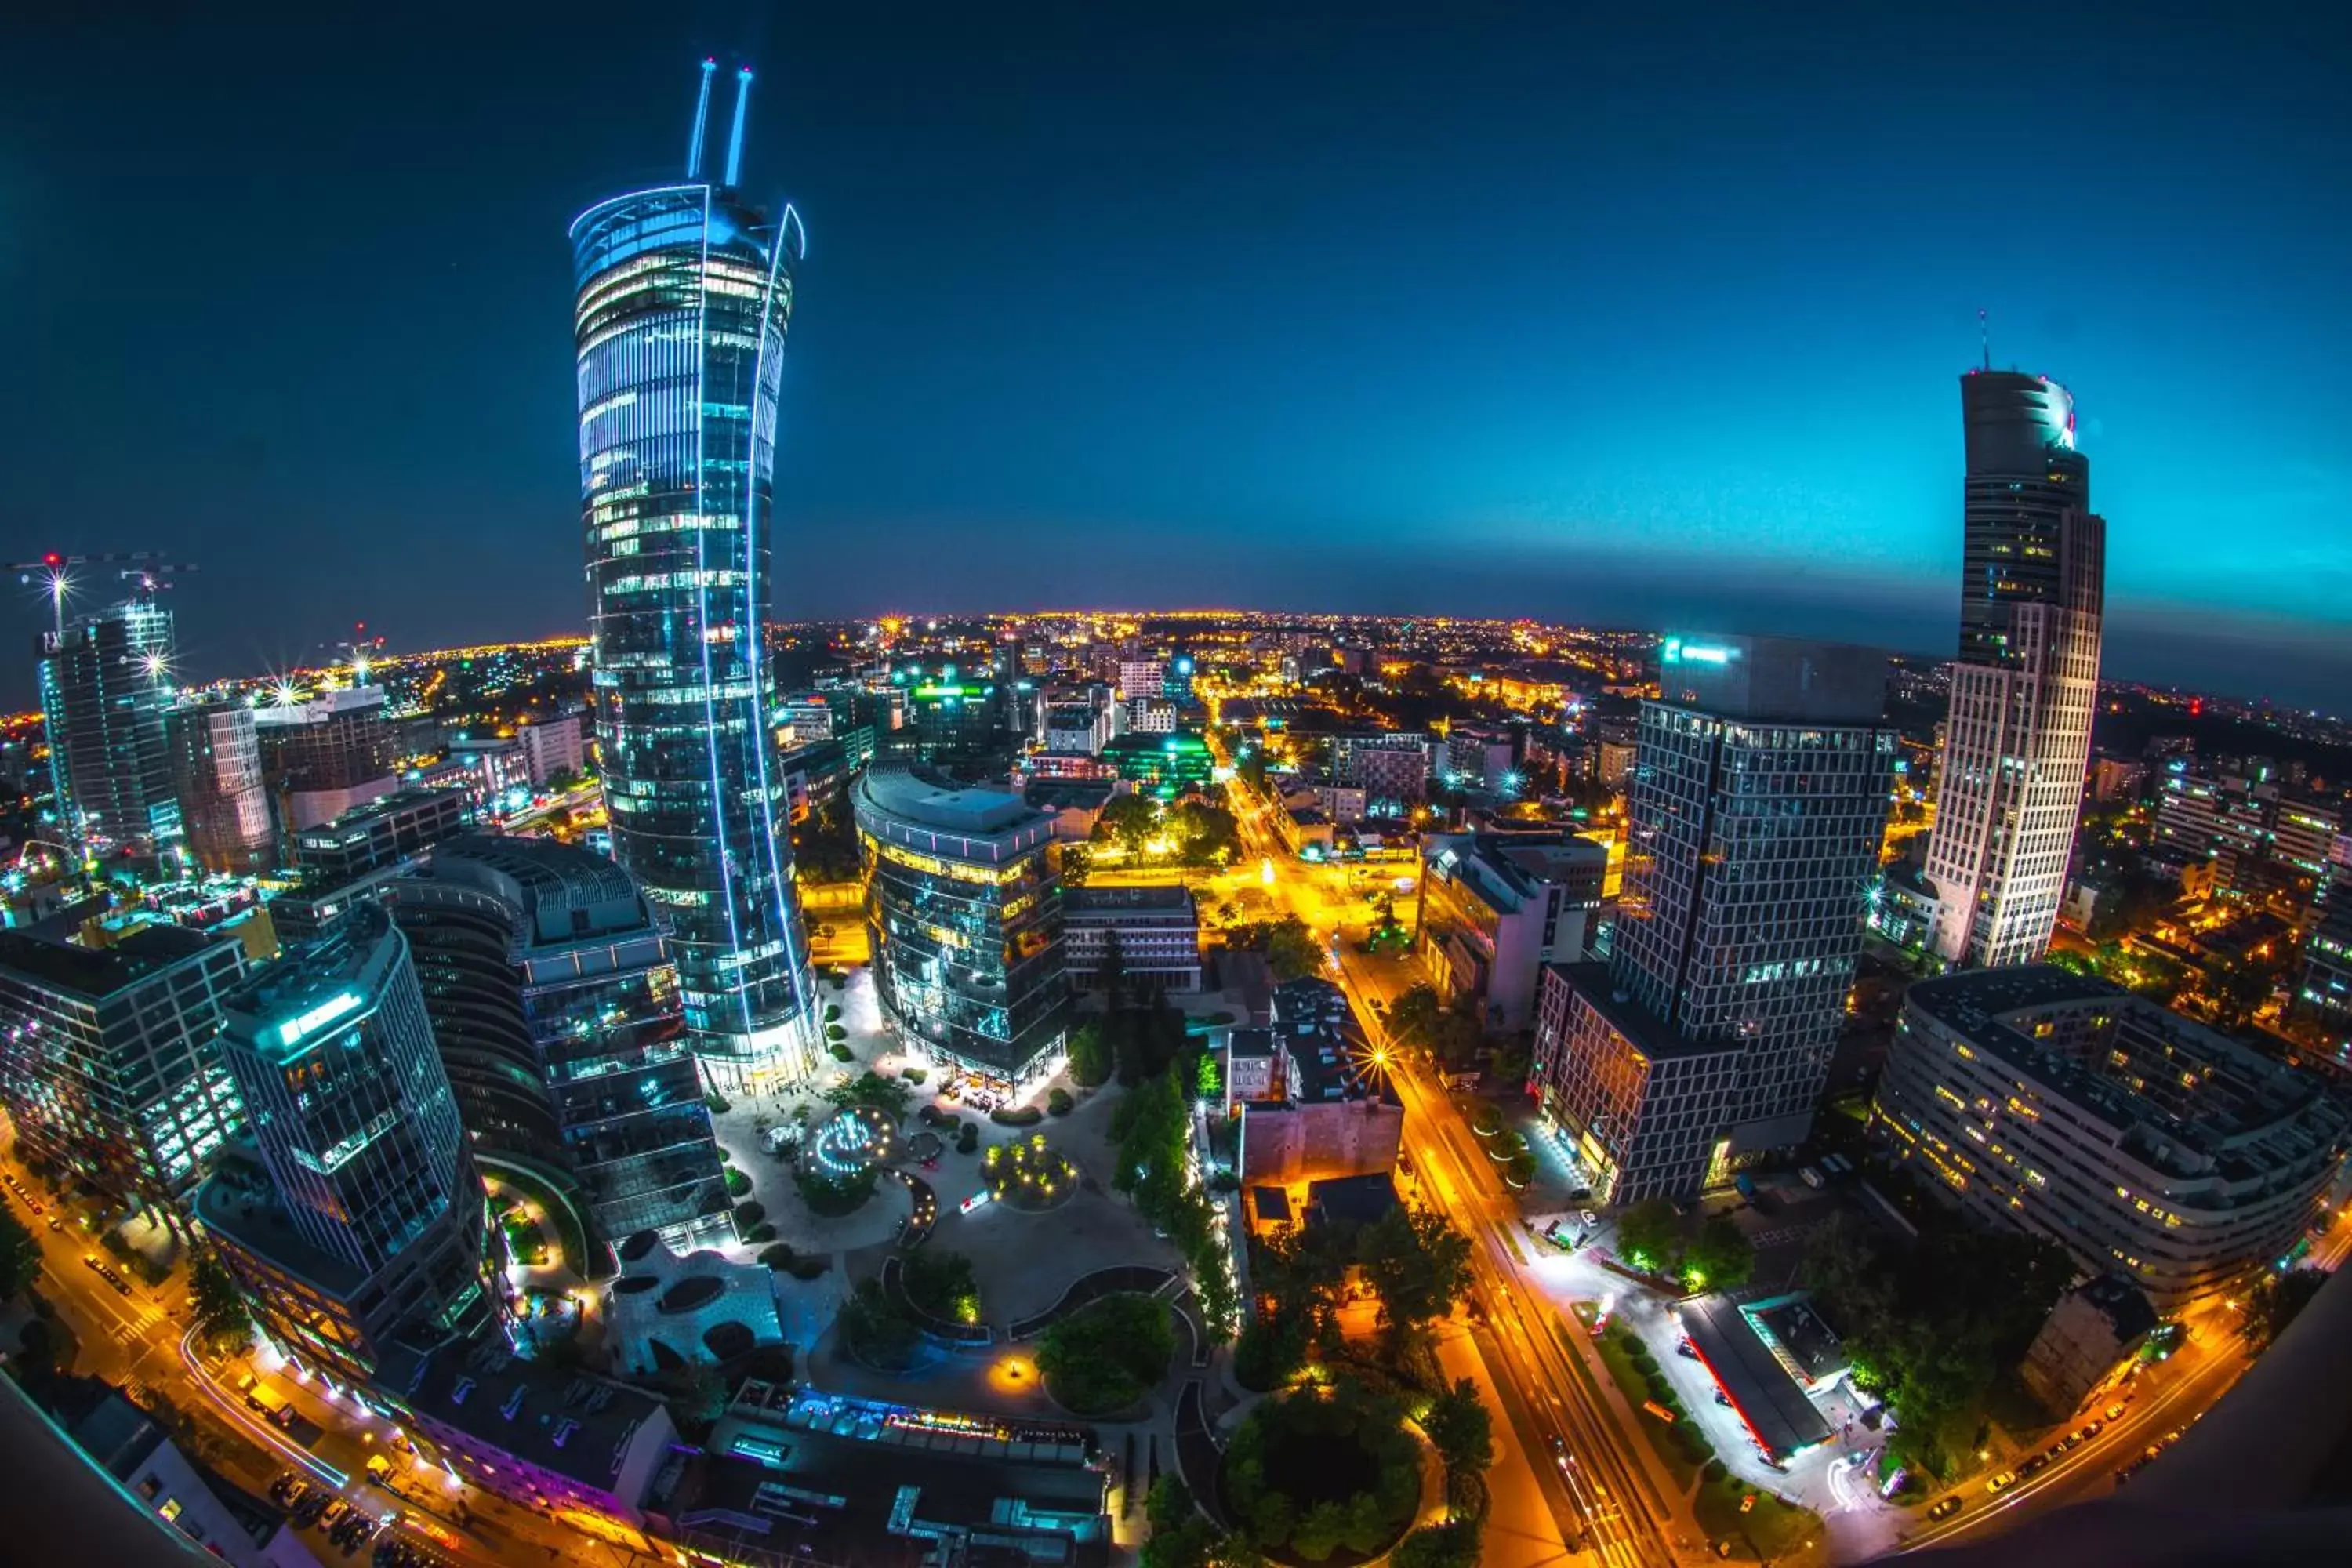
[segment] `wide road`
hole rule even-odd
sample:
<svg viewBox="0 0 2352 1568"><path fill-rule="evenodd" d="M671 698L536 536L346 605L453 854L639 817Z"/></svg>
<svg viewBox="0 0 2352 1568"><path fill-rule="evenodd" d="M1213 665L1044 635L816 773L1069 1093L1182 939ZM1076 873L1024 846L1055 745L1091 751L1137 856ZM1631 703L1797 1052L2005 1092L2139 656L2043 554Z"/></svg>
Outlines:
<svg viewBox="0 0 2352 1568"><path fill-rule="evenodd" d="M1572 1332L1548 1300L1521 1279L1523 1226L1516 1202L1463 1117L1407 1052L1393 1047L1371 1002L1386 1006L1396 983L1353 961L1333 913L1345 884L1324 882L1344 872L1303 865L1290 857L1273 830L1265 805L1235 780L1229 792L1244 848L1253 861L1270 861L1276 868L1271 891L1331 945L1338 981L1349 994L1359 1022L1384 1062L1406 1110L1404 1143L1425 1191L1472 1238L1473 1292L1488 1315L1496 1376L1516 1388L1533 1430L1519 1434L1529 1452L1549 1454L1555 1433L1563 1438L1571 1464L1538 1468L1562 1540L1580 1542L1610 1568L1649 1568L1676 1562L1678 1546L1696 1552L1698 1536L1677 1503L1662 1496L1644 1468L1646 1458L1619 1425L1568 1338Z"/></svg>

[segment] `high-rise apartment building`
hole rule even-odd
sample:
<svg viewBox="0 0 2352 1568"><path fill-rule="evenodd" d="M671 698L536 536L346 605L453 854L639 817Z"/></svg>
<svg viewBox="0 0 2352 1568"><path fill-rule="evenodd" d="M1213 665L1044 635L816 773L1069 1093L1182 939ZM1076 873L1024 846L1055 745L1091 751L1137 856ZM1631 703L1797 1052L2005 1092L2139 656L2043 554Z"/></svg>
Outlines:
<svg viewBox="0 0 2352 1568"><path fill-rule="evenodd" d="M384 902L408 941L442 1062L457 1097L460 1118L485 1159L509 1152L568 1175L599 1239L614 1245L646 1229L681 1247L735 1239L720 1157L683 1026L676 973L655 910L614 861L550 839L465 835L436 846L428 865L386 886Z"/></svg>
<svg viewBox="0 0 2352 1568"><path fill-rule="evenodd" d="M1667 638L1661 652L1661 699L1642 705L1629 805L1631 842L1609 963L1552 965L1538 1001L1533 1084L1575 1140L1606 1202L1693 1194L1741 1159L1802 1142L1827 1073L1861 949L1865 902L1888 806L1896 736L1882 724L1885 660L1864 650L1781 638Z"/></svg>
<svg viewBox="0 0 2352 1568"><path fill-rule="evenodd" d="M275 861L275 833L262 770L252 709L237 701L214 700L179 705L165 714L165 735L173 788L180 805L186 849L205 870L227 875L248 875L268 869Z"/></svg>
<svg viewBox="0 0 2352 1568"><path fill-rule="evenodd" d="M428 1344L478 1330L494 1310L483 1279L488 1236L484 1194L437 1052L406 942L380 907L365 904L330 934L261 971L225 1001L222 1052L250 1113L247 1138L226 1148L195 1209L271 1338L282 1348L352 1377L366 1377L396 1338Z"/></svg>
<svg viewBox="0 0 2352 1568"><path fill-rule="evenodd" d="M2047 947L2062 899L2088 765L2096 699L2104 597L2105 521L2090 511L2089 461L2075 447L2073 398L2048 379L1987 368L1960 377L1966 443L1964 564L1958 658L1949 668L1950 699L1937 778L1937 810L1926 865L1938 904L1932 944L1949 963L1990 966L2038 961Z"/></svg>
<svg viewBox="0 0 2352 1568"><path fill-rule="evenodd" d="M739 75L732 132L722 179L704 174L704 129L710 83L707 68L685 178L600 201L573 221L580 465L596 723L614 856L671 919L685 1019L712 1081L733 1089L804 1077L815 1065L813 976L794 884L783 783L770 755L775 684L763 647L775 527L772 480L782 360L804 230L792 206L771 217L737 187L750 71Z"/></svg>
<svg viewBox="0 0 2352 1568"><path fill-rule="evenodd" d="M29 929L0 932L0 1092L25 1156L58 1166L126 1209L156 1208L174 1226L211 1152L243 1121L242 1107L216 1042L223 996L236 984L244 968L240 945L175 925L143 925L105 948L89 948Z"/></svg>
<svg viewBox="0 0 2352 1568"><path fill-rule="evenodd" d="M1014 795L991 789L960 788L904 769L873 768L858 779L850 795L865 860L865 904L877 994L886 1018L912 1049L1008 1086L1025 1085L1054 1070L1061 1058L1072 1005L1065 955L1062 889L1049 855L1056 818Z"/></svg>
<svg viewBox="0 0 2352 1568"><path fill-rule="evenodd" d="M120 603L71 620L42 637L38 679L59 821L65 837L77 847L96 852L128 849L146 853L180 836L182 826L165 739L165 715L176 698L171 672L174 632L171 614L145 590Z"/></svg>

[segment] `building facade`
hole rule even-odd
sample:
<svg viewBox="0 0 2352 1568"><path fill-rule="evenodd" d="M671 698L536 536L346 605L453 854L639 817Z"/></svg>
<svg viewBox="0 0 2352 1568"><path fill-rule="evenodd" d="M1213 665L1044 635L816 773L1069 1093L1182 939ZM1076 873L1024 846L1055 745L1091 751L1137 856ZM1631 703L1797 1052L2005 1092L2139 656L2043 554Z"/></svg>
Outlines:
<svg viewBox="0 0 2352 1568"><path fill-rule="evenodd" d="M1517 1033L1534 1025L1538 980L1546 964L1582 960L1601 907L1608 853L1602 845L1564 835L1461 834L1423 837L1415 941L1424 968L1444 1001L1475 998L1483 1026L1491 1033Z"/></svg>
<svg viewBox="0 0 2352 1568"><path fill-rule="evenodd" d="M1661 647L1661 699L1643 704L1629 806L1630 845L1608 968L1554 968L1570 994L1548 1016L1538 1008L1532 1085L1580 1147L1606 1202L1695 1194L1742 1160L1803 1142L1845 1016L1893 776L1896 737L1882 724L1885 660L1868 651L1784 638L1667 638ZM1674 1093L1664 1095L1662 1073L1671 1064Z"/></svg>
<svg viewBox="0 0 2352 1568"><path fill-rule="evenodd" d="M1989 967L2039 961L2056 922L2088 769L2104 615L2105 521L2090 511L2088 459L2075 448L2074 403L2063 388L2043 378L1987 368L1960 378L1966 439L1963 581L1958 658L1949 667L1950 705L1937 773L1937 809L1926 866L1939 903L1933 944L1947 962Z"/></svg>
<svg viewBox="0 0 2352 1568"><path fill-rule="evenodd" d="M908 770L870 768L852 788L852 805L864 854L864 904L877 994L885 1017L909 1047L989 1079L1021 1087L1051 1073L1061 1060L1072 1006L1066 970L1062 888L1049 856L1055 818L1013 794L945 785Z"/></svg>
<svg viewBox="0 0 2352 1568"><path fill-rule="evenodd" d="M174 793L179 802L187 851L205 871L233 876L251 875L268 869L275 862L276 838L252 710L239 702L219 700L175 706L165 714L165 736Z"/></svg>
<svg viewBox="0 0 2352 1568"><path fill-rule="evenodd" d="M2352 1121L2317 1079L2109 984L2053 966L2031 965L1949 975L1911 986L1871 1117L1872 1131L1974 1223L2036 1234L2066 1247L2087 1271L2125 1277L2167 1315L2218 1296L2286 1257L2315 1214L2352 1139Z"/></svg>
<svg viewBox="0 0 2352 1568"><path fill-rule="evenodd" d="M208 1156L239 1128L245 1113L216 1040L223 999L237 984L245 967L240 944L173 925L145 925L106 948L89 948L26 931L0 931L0 1089L24 1157L60 1167L125 1209L153 1209L176 1230Z"/></svg>
<svg viewBox="0 0 2352 1568"><path fill-rule="evenodd" d="M292 952L232 994L223 1005L222 1051L250 1113L247 1138L230 1147L199 1195L197 1213L270 1338L288 1352L358 1379L368 1376L395 1340L429 1344L486 1327L496 1312L485 1279L488 1237L486 1199L437 1051L405 940L382 909L365 904L324 938Z"/></svg>
<svg viewBox="0 0 2352 1568"><path fill-rule="evenodd" d="M270 702L255 710L255 720L265 774L278 805L281 831L289 836L337 817L396 790L396 738L383 710L385 694L380 687L357 686L324 691L305 699L288 691L286 700Z"/></svg>
<svg viewBox="0 0 2352 1568"><path fill-rule="evenodd" d="M804 231L789 205L774 218L742 197L736 182L748 74L740 79L730 153L723 179L704 176L700 114L685 179L598 202L572 223L581 482L597 737L614 856L671 921L686 1021L709 1077L724 1089L803 1079L816 1063L813 973L794 882L783 785L769 753L774 678L763 645L775 525L772 483L782 361Z"/></svg>
<svg viewBox="0 0 2352 1568"><path fill-rule="evenodd" d="M182 826L165 736L165 715L175 700L170 668L174 647L172 615L144 592L43 634L37 674L59 820L68 839L86 851L130 850L147 854L180 837Z"/></svg>
<svg viewBox="0 0 2352 1568"><path fill-rule="evenodd" d="M1131 783L1162 799L1171 799L1190 790L1207 788L1213 773L1213 758L1204 740L1194 732L1180 731L1170 734L1121 734L1106 744L1099 752L1117 778Z"/></svg>
<svg viewBox="0 0 2352 1568"><path fill-rule="evenodd" d="M596 1238L611 1245L647 1229L679 1246L735 1239L719 1153L683 1026L677 974L655 911L624 870L605 857L549 840L467 834L438 846L428 866L387 886L384 901L410 944L429 1021L465 1126L484 1156L518 1158L572 1188Z"/></svg>
<svg viewBox="0 0 2352 1568"><path fill-rule="evenodd" d="M1066 889L1063 895L1066 965L1072 986L1085 990L1103 989L1108 984L1111 954L1116 951L1118 970L1128 986L1139 992L1198 992L1202 981L1197 907L1191 889L1180 887L1085 888Z"/></svg>

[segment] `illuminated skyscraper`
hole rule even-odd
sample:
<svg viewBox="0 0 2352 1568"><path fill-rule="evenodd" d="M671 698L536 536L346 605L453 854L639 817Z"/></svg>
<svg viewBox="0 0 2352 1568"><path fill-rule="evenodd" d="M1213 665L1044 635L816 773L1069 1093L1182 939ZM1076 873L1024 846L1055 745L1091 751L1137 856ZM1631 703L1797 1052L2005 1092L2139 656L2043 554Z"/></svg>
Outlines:
<svg viewBox="0 0 2352 1568"><path fill-rule="evenodd" d="M143 590L127 600L77 618L43 636L39 679L58 815L65 837L100 853L129 847L146 852L181 835L181 819L165 740L165 714L176 698L170 669L173 646L173 616Z"/></svg>
<svg viewBox="0 0 2352 1568"><path fill-rule="evenodd" d="M1964 572L1958 658L1950 667L1950 700L1927 870L1938 898L1933 945L1948 963L1991 966L2039 961L2048 945L2062 896L2087 770L2095 705L2104 599L2105 521L2089 511L2089 462L2074 447L2074 407L2065 390L2042 377L1984 369L1961 377L1966 447Z"/></svg>
<svg viewBox="0 0 2352 1568"><path fill-rule="evenodd" d="M614 856L671 919L686 1021L707 1074L721 1089L803 1078L815 1063L812 976L794 884L782 774L768 742L775 691L763 647L773 529L772 475L782 351L804 231L789 205L774 218L742 197L738 180L750 71L740 72L723 180L701 174L712 64L707 61L685 180L621 195L592 206L573 222L581 474L597 731Z"/></svg>

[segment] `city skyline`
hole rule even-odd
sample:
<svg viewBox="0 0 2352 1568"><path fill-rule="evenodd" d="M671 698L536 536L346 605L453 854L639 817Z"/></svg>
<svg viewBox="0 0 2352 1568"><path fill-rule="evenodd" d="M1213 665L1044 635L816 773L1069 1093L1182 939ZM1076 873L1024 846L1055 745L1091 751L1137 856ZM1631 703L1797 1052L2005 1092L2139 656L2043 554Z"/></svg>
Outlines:
<svg viewBox="0 0 2352 1568"><path fill-rule="evenodd" d="M542 302L563 261L545 230L686 132L677 71L709 52L761 69L746 161L814 227L810 312L787 374L778 508L796 557L773 608L794 619L901 608L1192 601L1658 626L1675 619L1936 650L1955 561L1947 374L1978 357L1978 309L1990 310L1994 363L2029 363L2077 390L2114 515L2109 664L2116 675L2315 702L2340 687L2345 476L2326 453L2347 411L2313 356L2344 307L2305 264L2346 221L2314 153L2315 49L2261 50L2265 109L2201 142L2192 116L2138 135L2194 67L2234 80L2254 68L2247 44L2192 29L2130 47L2135 72L2056 98L2066 37L1986 76L1964 47L1928 48L1911 105L1878 103L1869 68L1940 42L1899 19L1759 37L1728 23L1677 68L1722 90L1719 111L1663 121L1573 62L1646 45L1519 19L1430 42L1374 17L1338 42L1289 21L1211 16L1173 38L1136 21L1057 28L1051 10L1003 26L1011 82L1058 102L1048 124L959 64L955 17L937 56L903 57L849 23L778 39L711 15L646 32L627 65L584 58L595 37L534 38L522 20L478 19L479 42L539 62L522 79L446 82L414 46L349 21L150 33L108 51L128 90L103 106L28 91L57 160L0 174L0 192L36 224L76 220L76 162L226 90L251 107L146 169L165 226L194 199L232 204L149 303L78 314L109 268L27 248L5 263L49 309L23 324L37 374L58 390L1 439L85 457L72 511L38 500L11 515L10 549L171 545L206 566L173 594L191 674L286 666L363 618L410 648L573 630L563 522L548 496L562 457L561 321ZM1986 186L2037 150L2085 175L2068 235L1970 238ZM265 203L303 187L369 193L295 230L205 176L247 163ZM115 386L85 365L148 362L206 364L217 389L191 399L169 374ZM1742 151L1740 117L1781 114L1806 90L1816 108L1777 150ZM1941 120L1978 106L2004 125L1963 159L1941 152ZM97 461L129 416L158 459L142 472ZM1374 111L1420 70L1432 105L1406 131ZM1310 44L1328 68L1290 103L1273 86ZM975 562L956 546L984 530L1036 546ZM1870 110L1890 117L1875 150L1843 135ZM419 247L439 224L472 237L461 255ZM1827 165L1849 205L1797 187ZM1391 267L1355 244L1371 227L1392 236ZM1845 389L1814 400L1769 395L1780 383ZM1181 134L1148 118L1197 101ZM77 24L53 19L43 38L72 50ZM2159 224L2190 236L2180 247L2140 243ZM409 111L429 73L436 114Z"/></svg>

